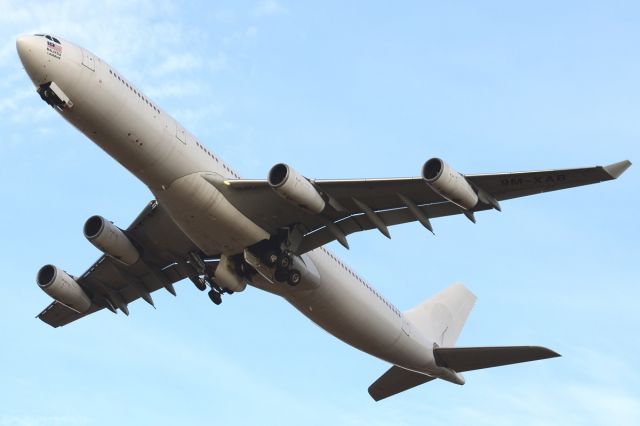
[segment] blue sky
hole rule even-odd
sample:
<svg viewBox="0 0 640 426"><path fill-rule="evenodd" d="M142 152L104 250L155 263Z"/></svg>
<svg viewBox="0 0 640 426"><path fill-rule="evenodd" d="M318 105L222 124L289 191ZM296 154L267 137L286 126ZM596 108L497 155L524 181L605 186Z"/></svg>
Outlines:
<svg viewBox="0 0 640 426"><path fill-rule="evenodd" d="M640 286L637 165L617 181L503 203L503 212L479 213L476 226L461 217L434 220L435 237L415 223L392 228L390 241L373 232L350 237L351 249L331 248L404 311L453 282L464 282L479 298L459 341L460 345L541 344L562 353L562 359L467 373L465 387L438 381L375 404L365 390L389 366L332 338L280 299L251 288L216 307L189 283L177 284L178 297L155 294L157 311L140 301L130 305L131 317L104 312L55 331L33 317L51 301L34 283L37 269L50 262L79 275L100 255L82 236L81 226L91 214L101 214L125 228L152 196L143 185L39 100L15 53L16 35L48 31L87 47L115 67L246 177L263 178L274 163L286 161L308 177L323 178L415 176L426 159L439 155L464 174L584 166L640 159L639 7L636 2L405 2L321 3L274 1L176 3L160 1L0 1L0 200L1 337L0 425L205 424L448 424L508 425L637 424L640 420L640 375L637 368Z"/></svg>

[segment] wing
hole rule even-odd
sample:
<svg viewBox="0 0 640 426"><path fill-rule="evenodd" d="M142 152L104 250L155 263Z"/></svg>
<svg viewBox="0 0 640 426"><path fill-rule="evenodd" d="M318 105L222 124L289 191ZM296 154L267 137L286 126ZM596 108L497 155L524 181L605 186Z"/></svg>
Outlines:
<svg viewBox="0 0 640 426"><path fill-rule="evenodd" d="M107 256L100 257L83 275L75 279L92 300L92 308L86 313L79 313L56 301L52 303L38 315L41 320L54 327L62 326L92 313L106 308L114 312L118 309L128 315L128 304L140 298L153 305L152 292L164 288L174 294L173 283L188 277L197 276L198 273L189 260L189 252L199 252L197 248L172 221L166 212L156 201L151 201L127 229L125 234L141 249L143 261L131 266L127 266Z"/></svg>
<svg viewBox="0 0 640 426"><path fill-rule="evenodd" d="M276 193L266 180L230 180L213 182L237 208L248 217L273 235L281 229L300 225L304 235L297 251L302 254L336 239L348 248L346 236L352 233L376 228L389 237L387 226L419 220L428 229L432 230L429 219L463 213L475 221L473 213L499 207L498 201L601 182L618 178L631 164L628 160L604 167L600 166L585 168L490 174L472 174L463 176L481 198L474 208L466 210L445 198L426 184L423 177L380 179L309 180L326 202L326 208L319 214L314 214L298 207Z"/></svg>

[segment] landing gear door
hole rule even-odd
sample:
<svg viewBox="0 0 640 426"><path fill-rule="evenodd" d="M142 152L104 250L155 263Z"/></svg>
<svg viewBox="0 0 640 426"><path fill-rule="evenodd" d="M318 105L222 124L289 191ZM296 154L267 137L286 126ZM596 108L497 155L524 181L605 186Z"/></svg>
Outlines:
<svg viewBox="0 0 640 426"><path fill-rule="evenodd" d="M91 53L84 49L82 49L82 64L86 67L92 71L95 71L95 57Z"/></svg>

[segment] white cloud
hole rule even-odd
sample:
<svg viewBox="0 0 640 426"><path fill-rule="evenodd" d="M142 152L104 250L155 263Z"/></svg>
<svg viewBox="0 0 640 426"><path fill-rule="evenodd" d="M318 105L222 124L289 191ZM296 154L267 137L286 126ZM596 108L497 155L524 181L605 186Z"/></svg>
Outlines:
<svg viewBox="0 0 640 426"><path fill-rule="evenodd" d="M262 0L253 10L253 15L258 18L271 16L282 15L288 13L288 9L280 3L274 0Z"/></svg>
<svg viewBox="0 0 640 426"><path fill-rule="evenodd" d="M175 97L184 97L190 95L196 94L201 92L201 85L191 80L181 80L183 81L168 82L157 86L153 86L146 90L146 94L150 97L156 99Z"/></svg>
<svg viewBox="0 0 640 426"><path fill-rule="evenodd" d="M224 52L219 52L209 60L208 65L210 71L216 72L223 71L229 68L229 62L228 55Z"/></svg>
<svg viewBox="0 0 640 426"><path fill-rule="evenodd" d="M245 32L245 36L248 38L254 38L258 36L259 32L259 28L257 26L253 26L253 25L247 28Z"/></svg>
<svg viewBox="0 0 640 426"><path fill-rule="evenodd" d="M27 99L35 94L35 90L31 87L26 88L22 87L18 90L15 90L11 95L0 98L0 114L5 114L16 111L20 108L20 104L23 100Z"/></svg>
<svg viewBox="0 0 640 426"><path fill-rule="evenodd" d="M187 53L168 55L160 65L155 68L153 72L158 75L164 75L187 70L191 70L199 68L202 64L201 57L193 53L187 52Z"/></svg>
<svg viewBox="0 0 640 426"><path fill-rule="evenodd" d="M173 110L175 117L186 127L192 129L196 128L200 124L208 121L214 118L220 118L224 112L224 107L215 103L211 103L205 107L197 108L186 108Z"/></svg>
<svg viewBox="0 0 640 426"><path fill-rule="evenodd" d="M168 82L148 92L157 98L198 93L198 85L205 85L204 76L188 73L208 66L199 45L185 40L200 40L198 29L175 19L174 7L171 2L165 1L140 0L136 1L116 0L102 3L85 0L67 0L47 2L20 2L9 0L0 0L0 41L0 69L5 69L5 77L0 84L0 112L9 114L9 121L16 123L34 122L35 114L46 110L34 110L32 106L27 106L28 96L37 96L28 82L15 50L15 39L19 34L42 32L49 32L88 48L110 63L133 81L153 86L153 79ZM226 54L217 58L217 67L222 68L226 63ZM14 80L16 84L7 84L7 78Z"/></svg>

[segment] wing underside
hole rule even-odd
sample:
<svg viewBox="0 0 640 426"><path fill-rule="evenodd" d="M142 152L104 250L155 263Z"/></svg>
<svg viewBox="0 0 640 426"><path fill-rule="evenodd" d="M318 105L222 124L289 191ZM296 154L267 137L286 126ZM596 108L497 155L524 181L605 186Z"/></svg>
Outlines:
<svg viewBox="0 0 640 426"><path fill-rule="evenodd" d="M463 176L479 193L488 194L473 209L466 211L436 192L421 178L331 180L314 180L310 181L327 202L327 207L319 214L313 214L292 204L274 192L266 180L232 180L212 182L237 209L273 236L280 235L283 230L301 229L301 235L295 251L302 254L336 240L348 247L346 235L376 228L389 237L387 227L408 222L417 221L432 231L429 219L463 213L475 222L473 213L498 207L497 201L596 183L617 178L630 166L630 162L624 161L604 167L599 166L587 168L514 173L467 175ZM128 314L128 304L140 298L153 305L152 292L164 288L175 295L174 283L188 277L192 279L202 272L202 265L193 262L193 254L202 254L177 226L157 201L151 201L124 233L141 249L143 261L131 266L127 266L107 256L102 256L76 281L91 298L93 305L87 313L80 314L59 302L54 302L37 316L42 320L56 328L104 308Z"/></svg>
<svg viewBox="0 0 640 426"><path fill-rule="evenodd" d="M131 266L125 265L105 255L101 256L84 274L76 278L77 282L90 297L93 303L88 312L80 313L57 301L53 302L38 315L39 319L54 327L59 327L105 308L115 312L119 310L128 315L128 304L140 298L153 305L152 292L163 288L175 294L173 283L198 274L189 260L189 253L198 251L197 247L183 234L157 202L151 201L126 231L127 236L142 249L144 261Z"/></svg>
<svg viewBox="0 0 640 426"><path fill-rule="evenodd" d="M386 227L419 220L426 228L431 228L429 219L445 216L463 214L475 221L473 213L495 208L498 201L597 183L618 178L631 164L628 160L607 166L526 172L463 175L465 179L478 191L491 195L487 198L496 202L481 201L473 208L467 211L448 200L428 186L422 177L376 179L310 180L327 201L327 206L321 214L312 214L291 204L273 191L266 180L228 180L217 186L235 206L253 221L272 234L296 224L303 227L305 234L298 252L303 253L336 240L346 246L346 236L352 233L377 228L387 236Z"/></svg>

